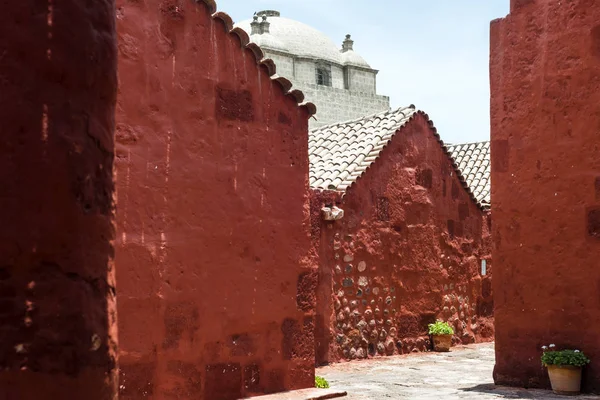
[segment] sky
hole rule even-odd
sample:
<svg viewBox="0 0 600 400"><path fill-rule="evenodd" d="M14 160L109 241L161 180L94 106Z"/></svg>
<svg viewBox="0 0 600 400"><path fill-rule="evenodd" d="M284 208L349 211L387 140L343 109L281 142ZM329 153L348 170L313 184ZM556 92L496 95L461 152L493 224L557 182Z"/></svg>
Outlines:
<svg viewBox="0 0 600 400"><path fill-rule="evenodd" d="M429 115L445 143L462 143L489 140L489 26L491 20L505 16L509 10L509 0L291 0L217 0L218 10L228 13L235 22L251 18L255 11L270 9L279 10L282 16L305 23L323 32L340 46L346 34L351 34L354 41L354 50L363 56L372 67L379 70L377 78L378 93L389 96L393 108L412 104Z"/></svg>

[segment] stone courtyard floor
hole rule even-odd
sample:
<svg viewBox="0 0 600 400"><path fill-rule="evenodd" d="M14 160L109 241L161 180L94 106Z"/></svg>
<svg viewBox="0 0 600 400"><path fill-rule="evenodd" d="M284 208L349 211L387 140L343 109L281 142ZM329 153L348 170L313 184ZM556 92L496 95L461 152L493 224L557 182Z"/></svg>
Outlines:
<svg viewBox="0 0 600 400"><path fill-rule="evenodd" d="M331 388L347 391L348 396L341 398L349 400L408 399L555 399L573 398L555 395L547 391L498 387L493 384L492 374L494 363L494 352L493 343L454 347L450 353L421 353L373 360L336 364L317 369L316 374L324 377L329 381ZM580 400L587 399L600 399L600 396L583 396L575 397Z"/></svg>

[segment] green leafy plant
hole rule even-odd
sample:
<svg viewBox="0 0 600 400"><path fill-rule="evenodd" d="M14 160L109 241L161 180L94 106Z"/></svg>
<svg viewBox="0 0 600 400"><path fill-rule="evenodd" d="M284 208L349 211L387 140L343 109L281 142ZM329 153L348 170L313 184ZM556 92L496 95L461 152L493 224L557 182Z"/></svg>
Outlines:
<svg viewBox="0 0 600 400"><path fill-rule="evenodd" d="M315 387L318 388L328 388L330 387L328 381L322 377L318 376L315 376Z"/></svg>
<svg viewBox="0 0 600 400"><path fill-rule="evenodd" d="M444 322L439 320L434 323L428 325L429 329L429 334L434 335L450 335L454 334L454 331L452 327L446 322Z"/></svg>
<svg viewBox="0 0 600 400"><path fill-rule="evenodd" d="M591 361L584 355L584 353L578 350L553 350L556 346L552 344L548 346L542 346L543 352L541 359L543 366L553 365L560 366L569 366L582 367Z"/></svg>

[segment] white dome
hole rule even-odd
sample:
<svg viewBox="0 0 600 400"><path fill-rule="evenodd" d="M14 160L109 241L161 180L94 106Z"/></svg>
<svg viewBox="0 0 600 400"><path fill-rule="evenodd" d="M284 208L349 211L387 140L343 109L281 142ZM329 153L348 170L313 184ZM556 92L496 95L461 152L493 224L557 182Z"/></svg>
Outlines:
<svg viewBox="0 0 600 400"><path fill-rule="evenodd" d="M340 51L330 38L321 32L303 23L290 19L281 17L270 11L267 20L270 24L270 35L279 40L288 53L302 57L325 60L339 64L343 64L342 55ZM268 43L260 44L258 37L263 35L259 34L251 35L251 25L252 19L240 21L237 25L249 34L251 41L266 49L281 50L280 48L271 48Z"/></svg>
<svg viewBox="0 0 600 400"><path fill-rule="evenodd" d="M351 65L368 68L371 68L369 64L364 60L364 58L354 51L352 50L348 50L348 51L341 53L343 62L346 65Z"/></svg>
<svg viewBox="0 0 600 400"><path fill-rule="evenodd" d="M289 48L280 40L268 32L263 34L258 34L250 36L252 41L259 46L268 49L289 53Z"/></svg>

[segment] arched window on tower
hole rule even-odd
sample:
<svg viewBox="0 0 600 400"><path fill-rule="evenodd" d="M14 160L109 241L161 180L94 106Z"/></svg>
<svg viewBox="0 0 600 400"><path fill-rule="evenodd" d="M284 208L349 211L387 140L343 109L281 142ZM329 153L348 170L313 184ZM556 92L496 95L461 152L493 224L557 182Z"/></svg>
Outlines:
<svg viewBox="0 0 600 400"><path fill-rule="evenodd" d="M318 64L316 67L316 81L317 85L328 86L332 86L331 79L331 67L326 65Z"/></svg>

